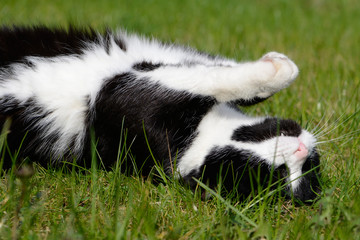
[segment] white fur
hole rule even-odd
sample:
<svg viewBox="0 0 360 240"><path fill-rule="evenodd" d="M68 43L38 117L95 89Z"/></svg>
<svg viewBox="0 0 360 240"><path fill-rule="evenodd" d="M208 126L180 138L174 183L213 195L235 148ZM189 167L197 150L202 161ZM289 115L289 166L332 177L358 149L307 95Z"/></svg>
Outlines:
<svg viewBox="0 0 360 240"><path fill-rule="evenodd" d="M246 99L250 99L256 97L266 98L286 87L298 76L298 69L292 61L282 54L272 52L267 54L258 61L245 63L234 63L227 65L218 65L213 63L212 65L204 64L191 65L187 67L169 66L162 67L148 73L139 74L139 76L148 77L153 81L160 83L170 88L178 90L184 90L191 93L204 95L213 96L220 102L227 102L241 98Z"/></svg>

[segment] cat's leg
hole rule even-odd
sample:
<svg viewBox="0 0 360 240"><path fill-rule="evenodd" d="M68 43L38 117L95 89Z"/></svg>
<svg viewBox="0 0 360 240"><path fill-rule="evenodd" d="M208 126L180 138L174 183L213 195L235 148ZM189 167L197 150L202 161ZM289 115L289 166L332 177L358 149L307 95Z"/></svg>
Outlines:
<svg viewBox="0 0 360 240"><path fill-rule="evenodd" d="M223 65L218 63L216 65L202 64L193 64L161 65L142 71L136 73L139 77L143 77L172 89L177 90L186 91L195 94L214 97L218 102L226 102L240 100L248 101L250 102L255 99L265 99L282 89L288 86L294 81L298 74L298 68L289 58L282 54L274 52L269 52L257 61L241 63L236 63Z"/></svg>

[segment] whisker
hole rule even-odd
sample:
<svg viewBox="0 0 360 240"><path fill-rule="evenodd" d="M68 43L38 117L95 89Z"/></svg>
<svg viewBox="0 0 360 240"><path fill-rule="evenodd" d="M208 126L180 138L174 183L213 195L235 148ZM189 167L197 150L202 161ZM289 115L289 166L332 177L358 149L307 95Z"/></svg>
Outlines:
<svg viewBox="0 0 360 240"><path fill-rule="evenodd" d="M352 140L354 138L349 138L348 140L343 142L340 146L343 146Z"/></svg>
<svg viewBox="0 0 360 240"><path fill-rule="evenodd" d="M356 115L360 112L360 110L357 111L353 113L349 116L339 123L338 122L343 118L344 114L343 114L338 118L335 120L333 124L332 124L322 132L317 133L317 135L314 135L318 138L322 138L322 137L327 135L335 130L340 126L347 122ZM336 123L337 125L334 127L333 127Z"/></svg>
<svg viewBox="0 0 360 240"><path fill-rule="evenodd" d="M318 141L317 144L322 144L324 143L337 141L339 140L353 136L360 132L360 128L359 130L354 131L343 135L332 139L322 141ZM353 138L348 139L350 140Z"/></svg>
<svg viewBox="0 0 360 240"><path fill-rule="evenodd" d="M345 113L344 113L338 117L335 121L328 126L324 128L322 128L321 131L319 131L314 135L318 138L320 138L328 134L336 129L347 120L342 121L344 122L339 123L340 120L344 117Z"/></svg>
<svg viewBox="0 0 360 240"><path fill-rule="evenodd" d="M325 127L326 129L326 126L327 124L335 113L335 112L334 110L325 122L320 128L317 127L319 127L321 122L324 120L325 116L325 113L319 122L316 126L315 128L319 128L315 131L313 131L313 134L316 135L321 132Z"/></svg>
<svg viewBox="0 0 360 240"><path fill-rule="evenodd" d="M328 153L328 151L326 150L317 148L317 152L322 153Z"/></svg>
<svg viewBox="0 0 360 240"><path fill-rule="evenodd" d="M320 124L324 121L325 115L326 117L325 113L324 113L320 120L317 124L313 129L311 132L315 135L322 129L320 128L319 130ZM334 112L330 115L329 120L331 117L335 112ZM325 125L324 123L323 127Z"/></svg>

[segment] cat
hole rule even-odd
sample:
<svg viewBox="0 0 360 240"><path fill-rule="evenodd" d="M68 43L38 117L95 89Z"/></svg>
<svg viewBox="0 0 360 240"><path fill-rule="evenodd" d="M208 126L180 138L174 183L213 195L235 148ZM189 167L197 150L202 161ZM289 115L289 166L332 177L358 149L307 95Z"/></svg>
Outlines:
<svg viewBox="0 0 360 240"><path fill-rule="evenodd" d="M11 119L11 127L6 141L11 151L18 151L18 158L26 158L44 165L57 165L65 161L89 164L91 160L91 132L95 135L97 152L104 166L111 167L117 160L122 131L126 130L127 141L131 143L131 151L137 166L146 176L154 166L154 159L163 166L166 174L177 176L194 188L198 183L193 179L200 179L214 189L221 177L224 189L230 191L234 190L242 196L248 196L256 184L265 185L278 180L286 185L284 189L285 195L304 202L317 198L321 190L320 185L319 155L316 149L316 139L311 133L301 128L295 121L270 117L254 117L245 115L237 107L251 105L263 101L292 83L299 73L296 64L286 56L276 52L269 52L258 60L240 63L233 60L200 52L188 47L166 44L122 31L114 33L108 30L101 34L91 29L72 28L66 29L52 29L42 26L29 27L3 26L0 30L0 126L4 125L6 119ZM4 165L11 164L11 160L5 159ZM126 161L127 167L132 166Z"/></svg>

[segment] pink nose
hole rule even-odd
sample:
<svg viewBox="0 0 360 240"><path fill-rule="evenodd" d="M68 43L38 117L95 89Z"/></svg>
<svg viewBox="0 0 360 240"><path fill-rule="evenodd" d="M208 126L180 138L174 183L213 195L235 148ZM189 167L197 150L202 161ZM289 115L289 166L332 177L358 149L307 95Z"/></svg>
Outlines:
<svg viewBox="0 0 360 240"><path fill-rule="evenodd" d="M295 156L300 159L306 158L308 154L308 150L304 144L299 140L300 142L298 149L295 152Z"/></svg>

